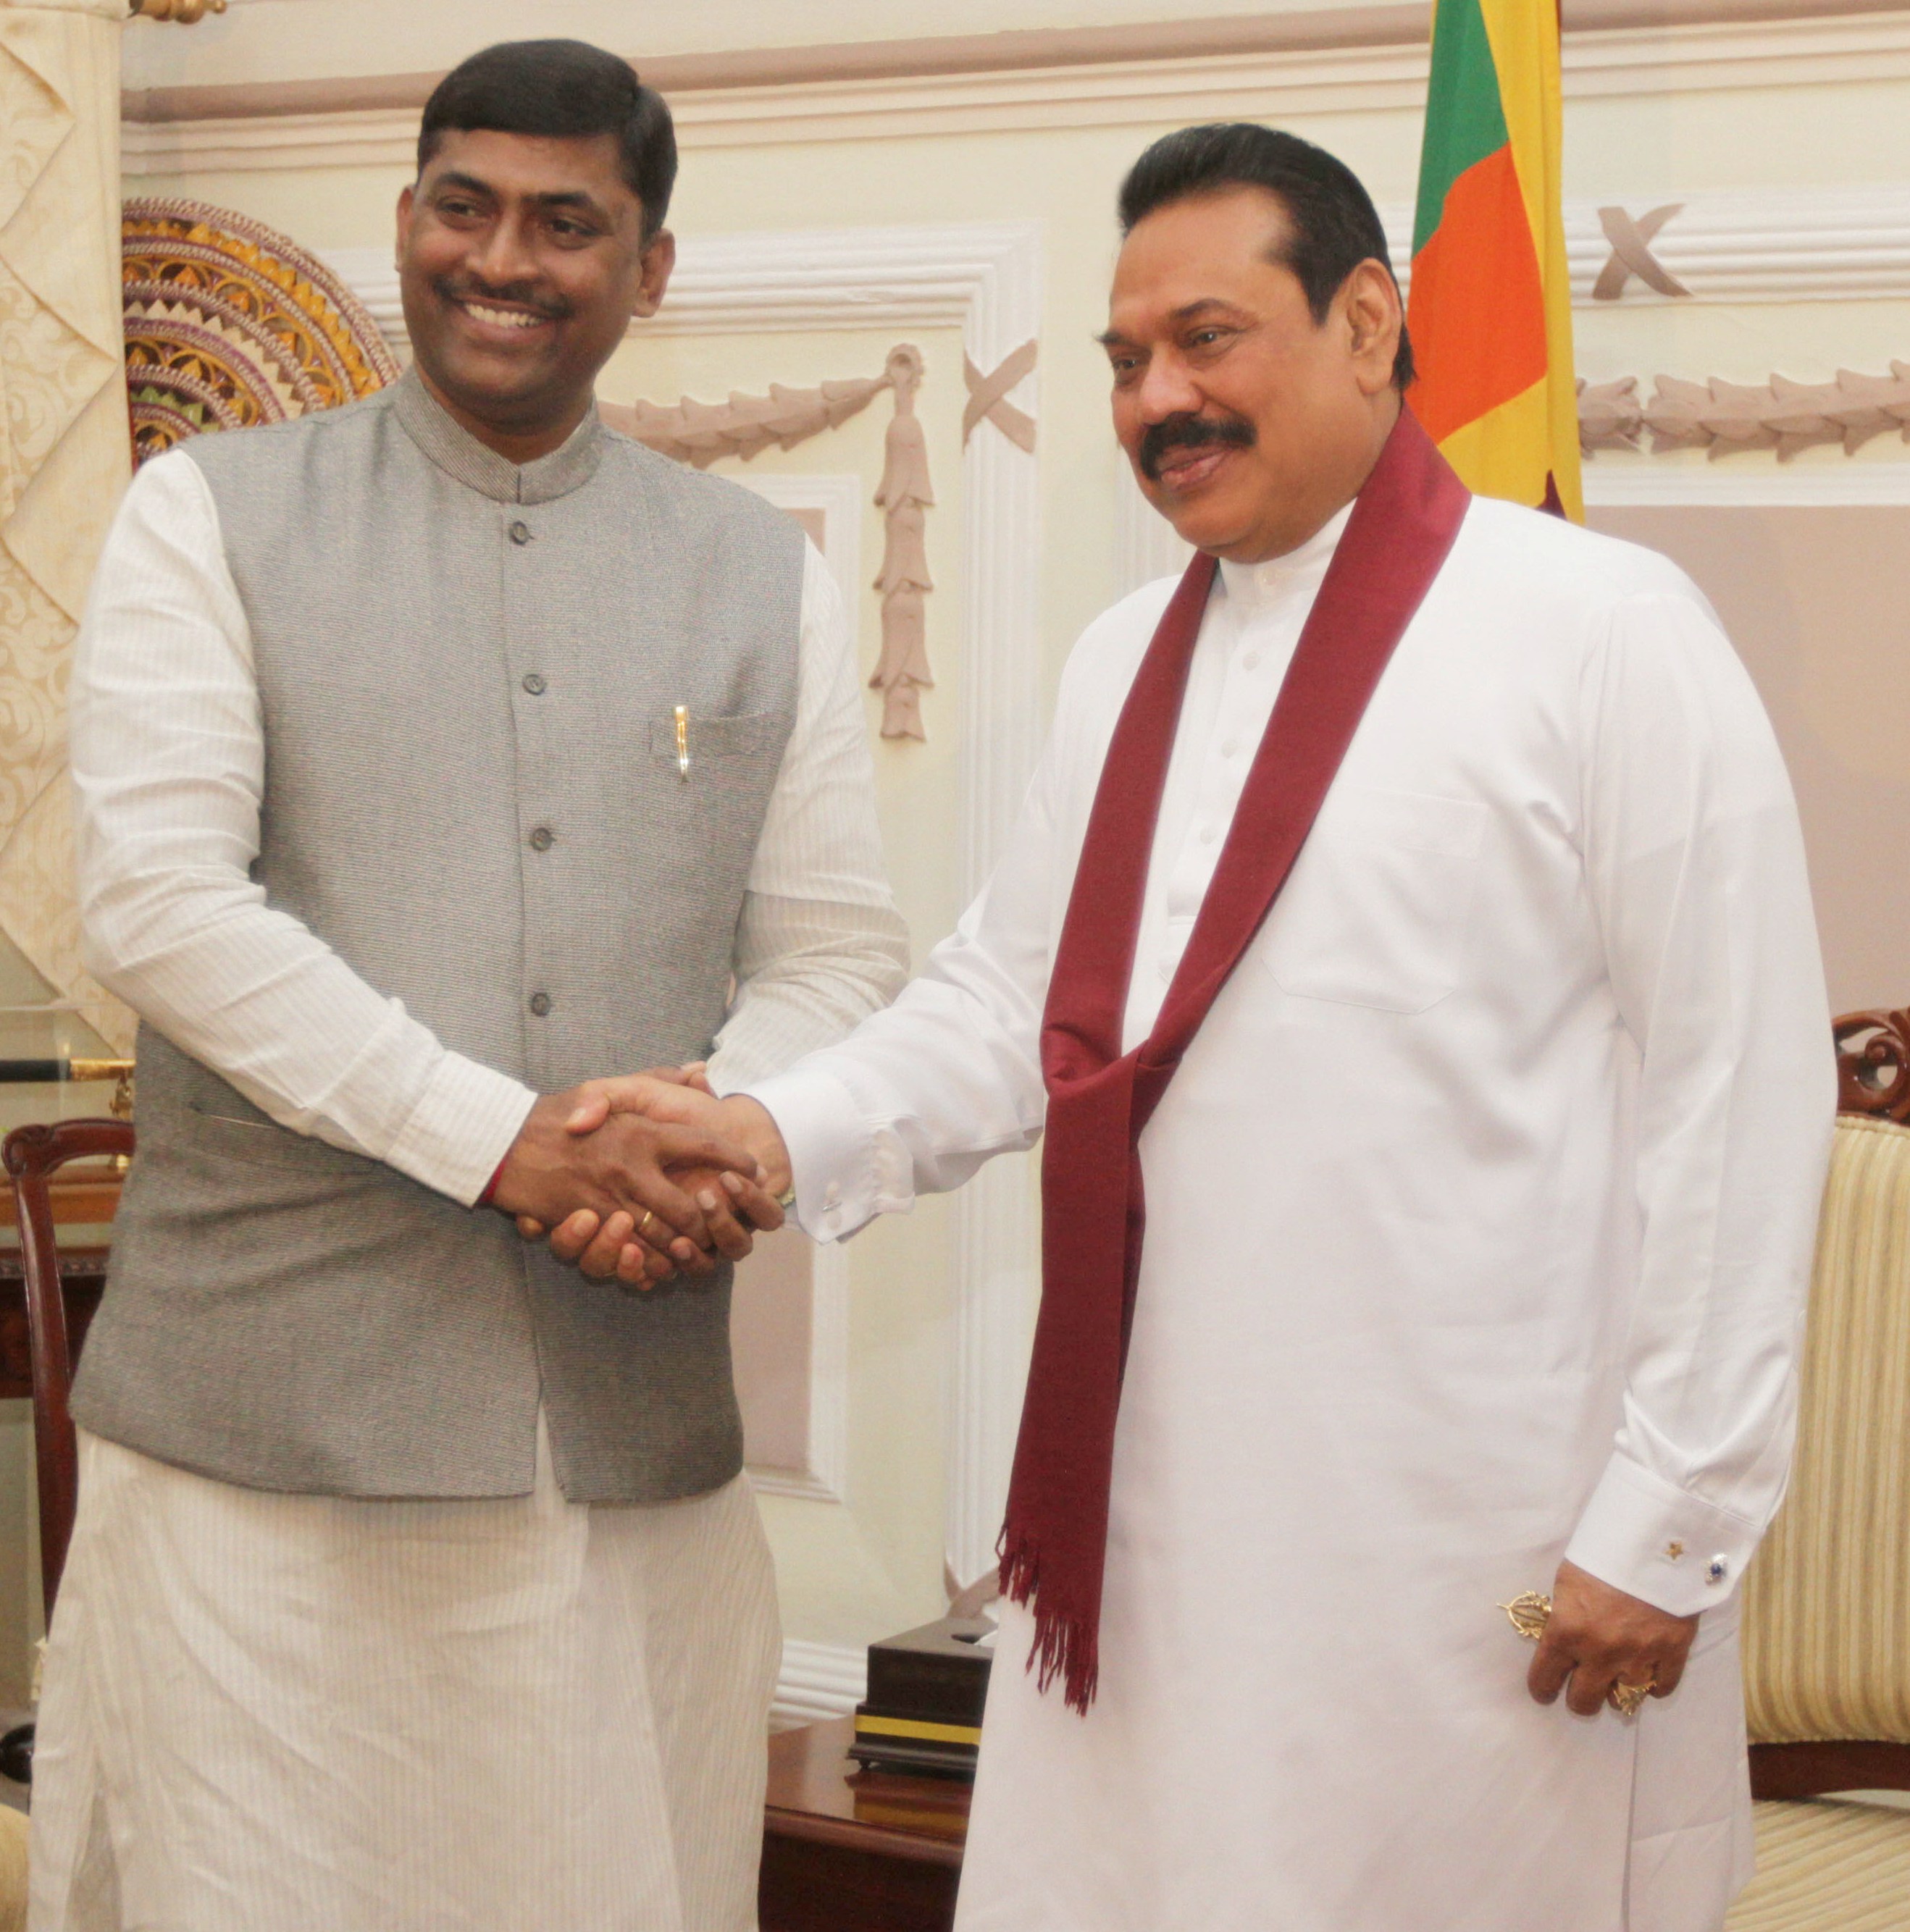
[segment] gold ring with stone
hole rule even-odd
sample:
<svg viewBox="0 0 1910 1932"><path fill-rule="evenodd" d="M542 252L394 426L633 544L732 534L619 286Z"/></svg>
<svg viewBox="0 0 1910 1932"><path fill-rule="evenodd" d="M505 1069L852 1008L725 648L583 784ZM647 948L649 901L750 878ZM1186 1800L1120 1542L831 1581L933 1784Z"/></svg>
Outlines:
<svg viewBox="0 0 1910 1932"><path fill-rule="evenodd" d="M1608 1701L1618 1714L1625 1718L1635 1717L1655 1687L1655 1676L1641 1684L1632 1684L1614 1682L1608 1694Z"/></svg>

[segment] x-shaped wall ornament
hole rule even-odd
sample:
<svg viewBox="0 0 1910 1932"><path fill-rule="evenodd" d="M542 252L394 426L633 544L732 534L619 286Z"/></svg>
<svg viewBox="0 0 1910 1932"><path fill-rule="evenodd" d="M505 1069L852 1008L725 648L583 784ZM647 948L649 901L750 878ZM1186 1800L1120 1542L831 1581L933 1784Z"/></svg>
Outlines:
<svg viewBox="0 0 1910 1932"><path fill-rule="evenodd" d="M965 352L964 376L969 394L963 418L963 440L965 448L976 428L985 419L992 422L1021 449L1032 454L1035 448L1036 424L1028 414L1006 400L1008 394L1035 368L1038 344L1032 339L1011 352L992 373L984 376Z"/></svg>
<svg viewBox="0 0 1910 1932"><path fill-rule="evenodd" d="M1648 244L1666 223L1682 210L1683 204L1671 204L1656 208L1635 220L1622 207L1602 207L1598 212L1602 228L1613 250L1596 280L1592 292L1594 301L1618 300L1632 274L1657 292L1674 298L1689 297L1692 292L1659 264Z"/></svg>

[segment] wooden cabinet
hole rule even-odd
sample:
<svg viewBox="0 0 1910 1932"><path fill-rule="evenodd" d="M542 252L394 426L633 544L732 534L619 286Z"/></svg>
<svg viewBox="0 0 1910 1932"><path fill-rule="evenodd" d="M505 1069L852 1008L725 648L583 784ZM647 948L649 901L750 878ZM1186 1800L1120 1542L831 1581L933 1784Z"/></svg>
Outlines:
<svg viewBox="0 0 1910 1932"><path fill-rule="evenodd" d="M847 1755L853 1721L845 1718L772 1737L759 1900L760 1932L947 1932L951 1925L968 1819L970 1786L957 1780L862 1772Z"/></svg>

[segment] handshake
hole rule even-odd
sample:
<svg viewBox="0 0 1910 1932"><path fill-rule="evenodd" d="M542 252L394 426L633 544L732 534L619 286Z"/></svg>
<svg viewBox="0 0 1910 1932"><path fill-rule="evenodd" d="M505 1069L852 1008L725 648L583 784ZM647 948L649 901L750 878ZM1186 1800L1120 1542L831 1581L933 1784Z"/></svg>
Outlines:
<svg viewBox="0 0 1910 1932"><path fill-rule="evenodd" d="M740 1095L719 1100L710 1090L699 1066L588 1082L566 1092L539 1098L498 1171L490 1204L514 1216L525 1239L548 1240L553 1253L592 1277L644 1290L677 1273L707 1276L722 1258L736 1262L750 1253L755 1234L779 1228L785 1217L779 1199L791 1186L788 1152L771 1116L759 1103Z"/></svg>

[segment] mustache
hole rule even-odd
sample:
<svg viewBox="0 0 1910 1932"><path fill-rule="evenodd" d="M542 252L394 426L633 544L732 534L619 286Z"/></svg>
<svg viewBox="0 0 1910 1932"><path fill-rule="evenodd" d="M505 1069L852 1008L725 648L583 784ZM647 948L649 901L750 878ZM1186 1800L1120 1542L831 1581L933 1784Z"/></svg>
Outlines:
<svg viewBox="0 0 1910 1932"><path fill-rule="evenodd" d="M573 306L566 300L539 292L532 284L518 283L491 286L467 278L446 274L434 279L431 286L440 299L448 302L474 302L500 306L512 305L531 310L542 319L557 320L569 319Z"/></svg>
<svg viewBox="0 0 1910 1932"><path fill-rule="evenodd" d="M1252 447L1257 435L1252 423L1242 417L1211 418L1182 412L1149 427L1142 435L1137 450L1137 462L1143 473L1150 482L1158 482L1161 466L1171 452L1217 446L1243 448Z"/></svg>

